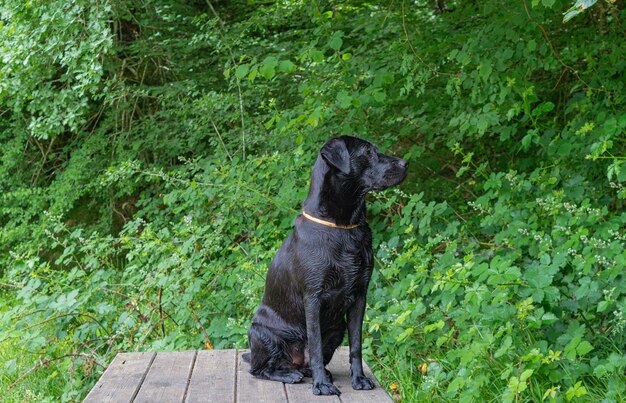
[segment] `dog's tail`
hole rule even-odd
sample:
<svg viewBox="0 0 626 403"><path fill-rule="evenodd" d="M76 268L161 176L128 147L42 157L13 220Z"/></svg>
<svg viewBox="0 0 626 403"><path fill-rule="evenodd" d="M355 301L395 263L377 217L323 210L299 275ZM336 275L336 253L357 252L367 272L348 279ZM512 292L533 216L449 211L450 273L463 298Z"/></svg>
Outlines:
<svg viewBox="0 0 626 403"><path fill-rule="evenodd" d="M251 353L249 352L242 354L242 358L245 362L250 363L251 361Z"/></svg>

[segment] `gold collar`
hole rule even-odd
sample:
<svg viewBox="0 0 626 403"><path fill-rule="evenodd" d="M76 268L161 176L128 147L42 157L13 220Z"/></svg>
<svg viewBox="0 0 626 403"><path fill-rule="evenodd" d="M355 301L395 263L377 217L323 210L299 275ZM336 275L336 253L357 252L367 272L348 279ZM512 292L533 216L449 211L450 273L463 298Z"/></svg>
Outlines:
<svg viewBox="0 0 626 403"><path fill-rule="evenodd" d="M309 220L315 222L319 224L333 228L346 229L353 229L359 227L360 224L349 225L347 226L338 225L332 222L326 221L312 216L307 213L303 210L302 215Z"/></svg>

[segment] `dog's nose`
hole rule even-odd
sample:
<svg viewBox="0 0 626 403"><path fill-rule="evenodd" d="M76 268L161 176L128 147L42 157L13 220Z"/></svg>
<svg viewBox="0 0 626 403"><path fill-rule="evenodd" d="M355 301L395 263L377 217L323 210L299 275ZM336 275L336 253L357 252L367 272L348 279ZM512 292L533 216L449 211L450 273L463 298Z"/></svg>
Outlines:
<svg viewBox="0 0 626 403"><path fill-rule="evenodd" d="M401 168L406 169L408 166L408 161L401 159L399 159L397 163Z"/></svg>

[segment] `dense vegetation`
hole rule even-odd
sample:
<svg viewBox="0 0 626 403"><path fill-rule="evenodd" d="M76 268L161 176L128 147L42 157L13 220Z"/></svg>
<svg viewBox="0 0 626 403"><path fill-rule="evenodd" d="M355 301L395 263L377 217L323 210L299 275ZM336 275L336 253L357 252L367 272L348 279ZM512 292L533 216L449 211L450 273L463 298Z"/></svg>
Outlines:
<svg viewBox="0 0 626 403"><path fill-rule="evenodd" d="M305 194L310 168L321 143L333 136L352 133L376 142L382 150L409 159L411 173L401 188L373 194L369 200L377 269L371 285L365 322L366 357L392 395L405 401L624 401L626 397L626 211L626 26L624 1L523 0L519 1L311 1L3 0L0 6L0 393L9 401L82 399L117 351L245 347L247 327L261 296L266 266L291 227Z"/></svg>

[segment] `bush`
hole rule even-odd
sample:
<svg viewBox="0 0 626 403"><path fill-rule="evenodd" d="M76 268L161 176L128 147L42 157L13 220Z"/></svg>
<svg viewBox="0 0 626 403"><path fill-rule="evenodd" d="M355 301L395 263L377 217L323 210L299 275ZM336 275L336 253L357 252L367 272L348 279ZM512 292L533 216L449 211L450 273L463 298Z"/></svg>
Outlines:
<svg viewBox="0 0 626 403"><path fill-rule="evenodd" d="M410 160L410 173L402 188L371 194L369 208L377 268L371 285L365 324L366 357L394 396L410 401L529 400L625 400L625 310L625 131L623 4L616 2L575 2L542 0L522 3L441 1L374 5L362 2L324 3L173 2L112 0L101 2L5 2L0 7L0 36L4 44L0 66L0 179L0 293L0 391L10 389L7 399L82 399L117 351L245 347L248 325L261 297L267 265L290 230L304 198L311 166L322 143L333 135L354 134L373 140L381 149Z"/></svg>

